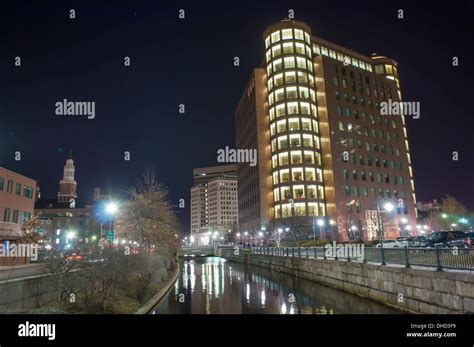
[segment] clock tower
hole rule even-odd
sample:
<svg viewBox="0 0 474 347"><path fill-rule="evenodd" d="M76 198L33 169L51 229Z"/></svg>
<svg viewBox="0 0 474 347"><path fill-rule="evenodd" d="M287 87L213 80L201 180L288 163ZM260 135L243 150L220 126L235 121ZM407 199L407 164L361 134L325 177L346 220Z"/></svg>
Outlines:
<svg viewBox="0 0 474 347"><path fill-rule="evenodd" d="M77 183L74 179L74 175L75 171L74 163L72 159L72 155L71 152L68 158L64 167L63 179L59 181L58 203L71 203L71 200L75 201L77 198Z"/></svg>

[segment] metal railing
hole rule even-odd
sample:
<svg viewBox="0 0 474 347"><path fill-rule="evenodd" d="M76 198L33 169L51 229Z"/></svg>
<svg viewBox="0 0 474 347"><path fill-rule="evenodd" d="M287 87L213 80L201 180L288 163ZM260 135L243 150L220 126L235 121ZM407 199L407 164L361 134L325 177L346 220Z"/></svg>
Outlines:
<svg viewBox="0 0 474 347"><path fill-rule="evenodd" d="M458 249L450 248L386 248L364 247L360 252L342 251L328 252L328 248L322 247L252 247L243 249L252 254L261 255L265 255L332 260L339 261L379 263L383 265L392 264L402 265L408 268L416 266L436 268L437 272L444 269L467 270L474 271L474 248L462 248Z"/></svg>

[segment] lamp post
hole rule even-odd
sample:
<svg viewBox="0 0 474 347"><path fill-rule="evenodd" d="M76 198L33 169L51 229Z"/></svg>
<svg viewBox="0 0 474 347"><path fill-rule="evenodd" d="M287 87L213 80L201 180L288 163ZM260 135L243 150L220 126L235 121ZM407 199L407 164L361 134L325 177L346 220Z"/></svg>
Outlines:
<svg viewBox="0 0 474 347"><path fill-rule="evenodd" d="M323 227L325 223L323 219L318 219L317 222L319 229L319 236L321 239L321 235L322 227ZM316 247L316 236L314 233L314 247Z"/></svg>
<svg viewBox="0 0 474 347"><path fill-rule="evenodd" d="M381 248L383 248L384 234L383 228L383 224L380 206L379 198L378 197L374 200L376 200L377 218L378 225L379 237L381 244ZM386 212L390 212L394 209L394 205L392 203L388 202L386 203L385 203L383 207Z"/></svg>
<svg viewBox="0 0 474 347"><path fill-rule="evenodd" d="M407 226L408 221L407 218L403 218L399 221L401 222L401 226L400 229L403 230L403 235L400 236L408 236L408 232L406 231L408 231Z"/></svg>
<svg viewBox="0 0 474 347"><path fill-rule="evenodd" d="M116 203L112 202L111 202L107 204L106 208L106 212L110 217L110 219L109 230L112 236L112 241L115 237L114 238L113 224L113 220L114 216L117 212L118 211L118 207Z"/></svg>

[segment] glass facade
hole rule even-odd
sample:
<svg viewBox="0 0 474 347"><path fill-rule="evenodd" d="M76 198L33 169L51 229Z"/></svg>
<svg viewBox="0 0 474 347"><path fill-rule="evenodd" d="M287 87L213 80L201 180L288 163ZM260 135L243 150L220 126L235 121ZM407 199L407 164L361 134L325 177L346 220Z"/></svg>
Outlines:
<svg viewBox="0 0 474 347"><path fill-rule="evenodd" d="M324 201L323 176L321 159L320 136L317 109L315 82L313 70L311 40L309 33L297 28L284 28L270 33L265 40L266 45L267 99L271 141L273 202L275 218L285 218L293 216L322 216L326 214Z"/></svg>

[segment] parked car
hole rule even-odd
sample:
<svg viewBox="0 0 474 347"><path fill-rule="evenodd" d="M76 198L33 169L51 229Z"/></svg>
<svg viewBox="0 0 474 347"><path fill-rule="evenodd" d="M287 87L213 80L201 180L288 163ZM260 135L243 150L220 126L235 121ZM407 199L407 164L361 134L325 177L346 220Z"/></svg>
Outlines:
<svg viewBox="0 0 474 347"><path fill-rule="evenodd" d="M425 241L426 241L426 237L422 236L417 236L415 237L408 237L407 240L408 243L408 247L421 247L423 246Z"/></svg>
<svg viewBox="0 0 474 347"><path fill-rule="evenodd" d="M65 255L66 260L69 261L79 261L83 260L84 256L78 253L74 252L75 253L72 253Z"/></svg>
<svg viewBox="0 0 474 347"><path fill-rule="evenodd" d="M470 231L472 232L466 232L466 234L470 240L471 241L471 245L474 241L474 231Z"/></svg>
<svg viewBox="0 0 474 347"><path fill-rule="evenodd" d="M461 231L437 231L432 233L430 237L425 241L424 247L433 247L431 248L440 247L446 247L450 248L453 247L462 248L466 248L471 246L471 241L467 234Z"/></svg>
<svg viewBox="0 0 474 347"><path fill-rule="evenodd" d="M395 239L396 240L389 240L383 241L383 248L403 248L408 246L408 241ZM376 245L376 248L380 248L382 247L382 243L380 243Z"/></svg>

